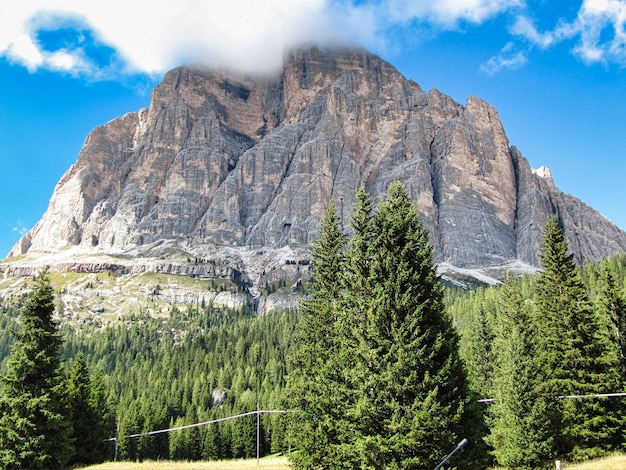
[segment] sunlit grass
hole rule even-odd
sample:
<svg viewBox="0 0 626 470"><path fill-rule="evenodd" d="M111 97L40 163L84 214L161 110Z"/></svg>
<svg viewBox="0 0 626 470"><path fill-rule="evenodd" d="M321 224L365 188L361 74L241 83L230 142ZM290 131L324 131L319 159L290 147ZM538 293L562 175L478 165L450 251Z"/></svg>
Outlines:
<svg viewBox="0 0 626 470"><path fill-rule="evenodd" d="M583 462L574 463L564 462L562 464L562 470L622 470L626 469L626 454L619 453L609 456L595 459ZM554 464L547 467L552 469L556 468L556 462L552 463ZM496 467L491 470L504 470L503 467Z"/></svg>
<svg viewBox="0 0 626 470"><path fill-rule="evenodd" d="M260 459L257 465L257 459L221 460L223 461L153 461L147 460L143 462L110 462L83 468L86 470L224 470L253 469L257 468L267 470L282 470L291 468L289 464L287 456L269 456Z"/></svg>
<svg viewBox="0 0 626 470"><path fill-rule="evenodd" d="M626 454L616 454L611 456L595 459L587 462L566 464L562 465L564 470L621 470L626 469Z"/></svg>
<svg viewBox="0 0 626 470"><path fill-rule="evenodd" d="M86 467L85 470L225 470L252 469L256 468L268 470L286 470L291 468L287 456L270 456L259 459L257 466L257 459L210 461L197 461L193 462L187 461L155 461L133 462L112 462ZM580 463L563 463L563 470L621 470L626 469L626 454L616 454L611 456Z"/></svg>

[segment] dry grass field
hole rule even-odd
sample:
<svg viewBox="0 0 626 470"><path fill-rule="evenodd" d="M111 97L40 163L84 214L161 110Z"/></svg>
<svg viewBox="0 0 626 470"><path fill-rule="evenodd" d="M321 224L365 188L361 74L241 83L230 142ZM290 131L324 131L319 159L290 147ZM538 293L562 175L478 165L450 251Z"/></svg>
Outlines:
<svg viewBox="0 0 626 470"><path fill-rule="evenodd" d="M599 458L588 462L573 464L563 464L563 470L622 470L626 469L626 454L615 454L615 455L603 458Z"/></svg>
<svg viewBox="0 0 626 470"><path fill-rule="evenodd" d="M189 462L158 461L106 463L88 467L83 470L245 470L249 469L282 470L291 469L286 456L269 456L259 460L258 465L256 459L240 460ZM612 456L594 460L584 463L570 464L564 463L563 470L626 470L626 454L617 454Z"/></svg>
<svg viewBox="0 0 626 470"><path fill-rule="evenodd" d="M123 462L112 462L86 467L83 470L241 470L253 469L274 470L278 470L291 469L286 456L268 456L259 460L257 466L257 459L216 461L183 462L165 461Z"/></svg>

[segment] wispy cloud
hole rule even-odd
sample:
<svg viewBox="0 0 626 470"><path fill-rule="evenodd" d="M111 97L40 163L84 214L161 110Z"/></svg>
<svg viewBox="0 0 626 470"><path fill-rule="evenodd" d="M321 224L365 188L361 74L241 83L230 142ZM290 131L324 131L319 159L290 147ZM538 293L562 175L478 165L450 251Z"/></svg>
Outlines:
<svg viewBox="0 0 626 470"><path fill-rule="evenodd" d="M31 0L24 2L6 2L0 6L0 56L31 70L43 69L96 78L104 78L136 73L159 74L179 64L199 61L251 71L269 71L280 65L284 49L302 43L343 43L358 44L380 52L404 47L410 35L476 27L501 14L514 18L506 46L482 67L490 73L522 66L527 56L521 45L544 49L565 40L574 40L573 53L586 62L611 61L626 65L626 0L583 0L576 17L559 21L550 29L543 31L531 20L536 17L531 3L520 0L298 0L152 0L149 5L140 2L65 0ZM516 41L515 47L507 45Z"/></svg>
<svg viewBox="0 0 626 470"><path fill-rule="evenodd" d="M379 23L379 3L354 4L348 0L228 0L152 0L148 8L143 2L60 0L31 0L10 6L3 4L0 8L0 55L33 70L42 69L87 74L143 73L157 74L182 63L200 61L254 71L266 71L279 66L285 46L314 41L321 43L339 42L374 43ZM52 32L66 35L66 41L51 45L44 40ZM66 33L87 30L89 35Z"/></svg>
<svg viewBox="0 0 626 470"><path fill-rule="evenodd" d="M509 42L505 46L498 54L492 57L480 66L481 72L482 72L488 75L494 75L503 70L514 70L521 67L527 63L527 56L525 51L516 50L513 42Z"/></svg>
<svg viewBox="0 0 626 470"><path fill-rule="evenodd" d="M566 28L563 26L552 31L542 32L539 31L533 21L528 17L524 15L521 15L516 18L514 23L510 29L510 31L514 36L523 37L532 44L544 49L549 47L562 40L563 33Z"/></svg>
<svg viewBox="0 0 626 470"><path fill-rule="evenodd" d="M511 29L511 33L515 36L522 37L531 44L544 49L567 40L574 40L572 52L586 63L615 63L621 66L626 66L626 0L584 0L575 18L569 21L561 19L551 30L539 31L533 21L526 16L519 16Z"/></svg>
<svg viewBox="0 0 626 470"><path fill-rule="evenodd" d="M332 22L326 15L325 2L321 0L304 0L297 2L289 0L256 1L244 0L153 0L149 5L139 2L60 0L32 0L11 5L0 6L0 54L33 70L41 68L50 70L91 74L107 72L102 68L111 67L110 73L139 72L151 74L162 72L182 62L203 60L230 65L246 65L249 69L270 68L280 60L284 44L313 38L317 34L324 38L333 36ZM61 44L49 45L41 38L41 33L57 31L61 34L82 29L92 32L91 56L87 52L84 36L76 35ZM109 55L104 66L97 52L108 51Z"/></svg>
<svg viewBox="0 0 626 470"><path fill-rule="evenodd" d="M406 0L231 0L153 0L148 7L142 2L63 0L31 0L0 6L0 55L31 70L44 69L68 73L98 76L137 72L155 74L185 62L202 61L254 71L266 71L279 66L285 48L302 43L354 43L379 50L394 46L396 30L416 22L439 28L454 28L460 21L477 24L518 4L523 0L442 0L437 2ZM54 33L65 35L64 40L51 44L44 39ZM68 34L87 30L90 34Z"/></svg>
<svg viewBox="0 0 626 470"><path fill-rule="evenodd" d="M580 32L580 42L574 51L586 62L601 62L605 61L618 63L626 67L626 0L586 0L583 4L576 22L576 26Z"/></svg>

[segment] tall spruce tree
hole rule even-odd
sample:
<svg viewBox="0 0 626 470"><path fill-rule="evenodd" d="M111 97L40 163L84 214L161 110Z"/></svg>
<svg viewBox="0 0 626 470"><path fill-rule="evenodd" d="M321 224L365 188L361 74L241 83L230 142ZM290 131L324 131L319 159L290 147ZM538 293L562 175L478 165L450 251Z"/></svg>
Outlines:
<svg viewBox="0 0 626 470"><path fill-rule="evenodd" d="M544 417L545 399L536 392L539 378L534 363L534 336L528 308L522 297L518 281L509 272L500 291L500 305L495 324L495 334L492 351L493 355L492 397L493 401L487 408L487 421L489 428L489 434L486 438L498 463L505 468L536 468L541 466L552 448L553 438L546 427Z"/></svg>
<svg viewBox="0 0 626 470"><path fill-rule="evenodd" d="M71 404L69 414L73 427L73 433L72 437L75 448L75 452L69 462L72 466L92 464L104 461L108 455L108 446L105 440L110 437L109 420L109 412L101 382L92 381L83 352L79 353L75 358L68 380L67 389L67 394Z"/></svg>
<svg viewBox="0 0 626 470"><path fill-rule="evenodd" d="M72 425L69 418L64 379L61 369L59 355L61 340L56 323L53 319L54 305L53 291L47 276L42 271L36 279L33 293L27 300L20 313L21 329L14 334L15 343L8 359L6 376L2 377L2 391L0 425L0 462L4 468L63 468L68 462L73 452L71 440Z"/></svg>
<svg viewBox="0 0 626 470"><path fill-rule="evenodd" d="M293 415L293 434L299 449L293 460L295 468L369 468L373 469L434 467L475 426L476 418L470 403L465 372L458 353L458 338L443 308L443 289L433 263L433 253L428 236L403 186L398 182L390 185L387 198L372 215L370 198L364 190L359 190L351 223L354 234L349 241L345 260L342 251L346 241L337 229L336 214L328 211L313 253L313 266L315 277L310 299L301 305L300 344L290 379L292 402L298 412ZM480 447L479 438L473 444Z"/></svg>
<svg viewBox="0 0 626 470"><path fill-rule="evenodd" d="M551 432L554 437L554 447L546 459L561 457L577 459L598 455L616 448L620 440L620 402L603 399L559 398L564 397L612 392L620 387L618 355L611 343L606 323L601 321L589 302L584 284L566 242L564 233L555 218L551 216L547 221L541 253L542 271L537 281L537 307L535 319L537 330L537 367L541 374L539 393L546 402L545 417L551 426Z"/></svg>
<svg viewBox="0 0 626 470"><path fill-rule="evenodd" d="M292 455L292 462L296 468L310 469L315 468L335 468L340 459L336 448L341 439L337 436L340 429L337 425L345 401L337 374L341 374L341 369L337 365L337 336L335 330L338 298L340 293L346 240L339 223L335 206L331 201L322 220L320 233L313 246L311 266L313 273L309 298L300 303L300 320L296 334L296 351L292 358L293 370L288 379L288 397L291 406L299 411L291 416L290 435L299 452Z"/></svg>
<svg viewBox="0 0 626 470"><path fill-rule="evenodd" d="M346 255L346 276L343 277L346 284L346 290L350 292L353 300L359 300L367 297L367 285L366 281L368 277L368 250L373 240L372 213L373 205L369 195L361 185L356 194L356 202L353 208L353 212L350 216L350 225L353 231L353 235L348 241L349 248Z"/></svg>
<svg viewBox="0 0 626 470"><path fill-rule="evenodd" d="M493 318L495 314L487 311L483 302L476 302L473 308L468 312L469 318L463 332L460 347L463 359L466 367L470 389L478 396L483 398L492 395L492 385L493 371L496 364L493 358L494 322Z"/></svg>
<svg viewBox="0 0 626 470"><path fill-rule="evenodd" d="M349 358L346 378L350 389L354 392L344 412L351 423L351 437L344 444L344 468L432 468L462 439L473 423L466 421L468 396L465 372L458 354L458 338L443 308L442 286L433 263L433 253L428 236L403 185L399 183L391 183L386 200L381 202L371 220L364 219L363 231L355 230L355 238L364 234L364 240L351 241L348 257L351 280L346 287L339 316L346 327L341 336L340 357Z"/></svg>
<svg viewBox="0 0 626 470"><path fill-rule="evenodd" d="M619 353L621 366L622 380L626 382L626 301L620 292L618 288L608 262L606 259L601 262L601 278L600 301L602 312L607 318L612 329L613 337Z"/></svg>
<svg viewBox="0 0 626 470"><path fill-rule="evenodd" d="M355 357L352 352L359 347L359 340L367 331L367 303L372 293L369 278L371 248L374 238L372 219L372 212L373 206L369 194L361 186L356 195L356 202L353 208L353 212L350 216L350 223L353 233L352 237L348 240L348 246L342 279L344 286L340 300L340 313L337 317L337 331L341 338L340 357L346 370L354 367Z"/></svg>

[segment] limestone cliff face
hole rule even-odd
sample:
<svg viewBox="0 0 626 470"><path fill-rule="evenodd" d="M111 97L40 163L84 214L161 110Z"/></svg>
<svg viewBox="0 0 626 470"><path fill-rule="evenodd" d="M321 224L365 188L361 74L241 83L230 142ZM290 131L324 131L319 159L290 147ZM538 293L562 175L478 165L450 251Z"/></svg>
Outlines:
<svg viewBox="0 0 626 470"><path fill-rule="evenodd" d="M316 236L324 210L331 198L342 211L346 225L357 188L363 184L376 201L383 197L389 183L398 179L406 185L432 237L437 262L468 268L500 265L516 260L537 266L537 252L546 218L553 213L562 221L571 248L579 261L593 261L626 249L626 234L594 210L556 188L548 171L534 172L520 152L510 145L495 108L473 96L463 106L435 89L426 92L381 59L363 50L321 50L314 48L286 53L281 74L262 79L186 66L170 71L153 91L150 107L114 120L90 133L76 162L58 183L44 218L14 247L11 255L42 252L53 253L75 245L96 252L123 252L166 239L175 241L189 253L205 254L219 245L249 249L309 246Z"/></svg>

